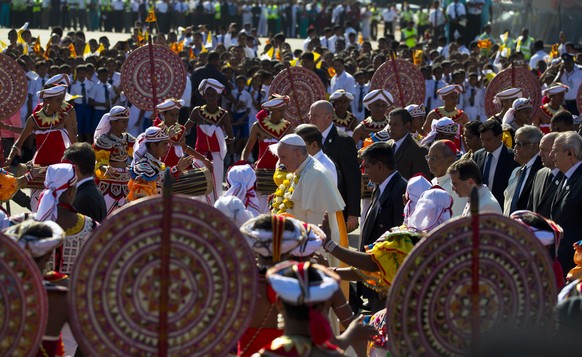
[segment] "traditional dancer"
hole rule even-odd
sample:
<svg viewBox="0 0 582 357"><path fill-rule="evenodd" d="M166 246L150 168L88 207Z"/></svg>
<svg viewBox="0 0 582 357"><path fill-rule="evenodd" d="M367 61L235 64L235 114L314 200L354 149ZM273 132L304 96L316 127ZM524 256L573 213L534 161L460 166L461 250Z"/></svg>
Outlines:
<svg viewBox="0 0 582 357"><path fill-rule="evenodd" d="M111 214L114 210L124 205L129 191L127 184L130 178L128 163L133 154L133 147L135 143L135 138L130 134L126 132L129 119L129 110L121 106L114 106L111 110L102 117L94 134L94 148L96 159L95 174L97 186L102 193L106 203L107 215Z"/></svg>
<svg viewBox="0 0 582 357"><path fill-rule="evenodd" d="M568 91L569 87L561 83L555 82L541 93L549 98L549 102L541 106L540 109L532 122L534 125L538 126L543 133L546 134L550 132L550 123L553 116L558 112L565 109L562 105L565 95Z"/></svg>
<svg viewBox="0 0 582 357"><path fill-rule="evenodd" d="M61 109L66 91L66 86L57 85L53 87L39 91L37 94L43 102L42 107L31 115L27 120L24 129L14 144L4 164L8 167L16 155L21 155L21 150L22 146L28 137L33 133L36 137L36 142L37 150L32 161L33 165L46 166L61 162L65 149L72 143L76 142L76 124L71 116ZM36 211L38 204L38 196L41 190L31 190L31 206L33 211Z"/></svg>
<svg viewBox="0 0 582 357"><path fill-rule="evenodd" d="M459 132L462 132L462 126L470 121L467 116L462 110L456 107L459 101L459 96L462 92L462 87L458 85L449 85L438 90L437 93L444 102L444 105L433 110L427 115L423 128L424 132L429 133L431 130L431 125L435 119L440 119L444 117L447 117L453 120L459 127Z"/></svg>
<svg viewBox="0 0 582 357"><path fill-rule="evenodd" d="M426 117L426 110L423 104L418 105L412 104L405 107L405 108L411 115L413 119L411 128L410 133L412 137L419 145L423 138L427 134L423 130L423 125L425 121Z"/></svg>
<svg viewBox="0 0 582 357"><path fill-rule="evenodd" d="M168 150L169 137L165 130L158 127L148 127L146 131L137 137L133 149L133 159L130 168L130 172L131 178L128 184L129 192L126 200L131 201L144 197L158 194L158 187L161 180L161 172L165 169L165 165L161 160L166 154ZM170 168L170 173L175 173L178 171L183 171L193 163L190 157L181 157L176 165Z"/></svg>
<svg viewBox="0 0 582 357"><path fill-rule="evenodd" d="M363 142L373 134L380 131L386 127L388 123L387 111L393 106L393 96L386 90L378 89L370 92L364 97L364 104L367 109L370 110L371 115L359 124L357 126L354 130L352 137L357 145L361 141Z"/></svg>
<svg viewBox="0 0 582 357"><path fill-rule="evenodd" d="M333 123L338 129L351 135L353 132L358 122L357 118L347 109L351 109L351 104L354 98L352 94L342 89L339 89L330 95L329 100L332 104L334 108L334 111L332 119Z"/></svg>
<svg viewBox="0 0 582 357"><path fill-rule="evenodd" d="M227 141L230 148L234 140L230 114L224 109L219 106L220 96L224 89L223 85L215 79L203 79L199 86L198 90L206 102L205 105L194 107L185 126L187 132L196 124L197 138L195 147L196 151L204 155L211 155L213 164L214 194L215 200L222 195L222 186L224 175L224 161L227 151ZM224 130L228 136L224 136Z"/></svg>
<svg viewBox="0 0 582 357"><path fill-rule="evenodd" d="M493 104L501 105L502 108L500 112L493 115L492 118L497 120L501 123L504 117L507 112L512 106L513 101L518 98L523 97L523 91L519 88L508 88L496 94L493 100Z"/></svg>

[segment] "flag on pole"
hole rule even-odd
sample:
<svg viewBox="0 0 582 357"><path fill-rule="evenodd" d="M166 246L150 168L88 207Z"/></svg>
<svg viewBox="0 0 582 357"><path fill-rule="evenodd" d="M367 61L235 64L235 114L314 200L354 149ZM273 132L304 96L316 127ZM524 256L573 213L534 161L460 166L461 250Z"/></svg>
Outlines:
<svg viewBox="0 0 582 357"><path fill-rule="evenodd" d="M75 58L77 57L76 50L73 44L71 42L68 47L70 51L70 56L71 58Z"/></svg>
<svg viewBox="0 0 582 357"><path fill-rule="evenodd" d="M40 36L38 36L33 46L33 50L38 56L42 56L41 45L40 40Z"/></svg>
<svg viewBox="0 0 582 357"><path fill-rule="evenodd" d="M148 12L147 17L146 16L145 22L149 23L153 22L157 22L157 19L154 10L153 6Z"/></svg>
<svg viewBox="0 0 582 357"><path fill-rule="evenodd" d="M47 43L43 57L46 59L49 59L49 54L50 48L52 44L52 40L50 37Z"/></svg>

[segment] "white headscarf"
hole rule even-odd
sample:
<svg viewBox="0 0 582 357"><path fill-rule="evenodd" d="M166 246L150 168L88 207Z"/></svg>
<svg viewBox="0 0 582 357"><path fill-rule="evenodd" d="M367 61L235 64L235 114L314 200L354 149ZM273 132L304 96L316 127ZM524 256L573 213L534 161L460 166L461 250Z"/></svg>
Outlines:
<svg viewBox="0 0 582 357"><path fill-rule="evenodd" d="M291 255L297 257L308 257L315 253L322 245L324 240L326 239L326 235L320 228L313 224L305 224L307 232L307 238L296 248L291 252Z"/></svg>
<svg viewBox="0 0 582 357"><path fill-rule="evenodd" d="M527 108L533 108L533 104L530 98L518 98L513 101L512 106L505 114L502 121L502 124L509 125L510 125L514 122L515 118L515 111L516 111Z"/></svg>
<svg viewBox="0 0 582 357"><path fill-rule="evenodd" d="M230 168L227 173L227 182L229 185L229 189L224 194L224 196L235 196L239 198L250 212L253 217L259 215L259 202L255 190L256 176L255 172L251 166L247 164L243 165L235 165Z"/></svg>
<svg viewBox="0 0 582 357"><path fill-rule="evenodd" d="M247 210L244 204L238 197L234 196L220 196L216 201L213 206L220 211L232 221L234 222L237 227L241 226L247 221L253 217L249 210Z"/></svg>
<svg viewBox="0 0 582 357"><path fill-rule="evenodd" d="M58 215L57 206L61 195L68 189L74 186L77 181L75 170L73 165L68 163L62 163L51 165L47 168L44 184L45 188L40 195L38 208L35 217L36 220L41 221L48 221L46 220L56 221Z"/></svg>
<svg viewBox="0 0 582 357"><path fill-rule="evenodd" d="M407 202L404 208L404 224L408 226L408 218L412 215L416 208L417 202L422 194L422 193L431 188L432 184L425 177L421 176L414 176L408 181L405 194L408 201Z"/></svg>
<svg viewBox="0 0 582 357"><path fill-rule="evenodd" d="M419 231L429 231L450 219L452 215L452 211L451 209L453 202L451 195L440 187L434 187L424 192L420 197L416 206L416 209L410 217L408 221L408 226Z"/></svg>
<svg viewBox="0 0 582 357"><path fill-rule="evenodd" d="M435 141L437 133L454 134L457 138L459 135L459 125L454 122L451 118L443 117L439 119L434 119L431 124L431 131L421 142L421 146L428 145Z"/></svg>

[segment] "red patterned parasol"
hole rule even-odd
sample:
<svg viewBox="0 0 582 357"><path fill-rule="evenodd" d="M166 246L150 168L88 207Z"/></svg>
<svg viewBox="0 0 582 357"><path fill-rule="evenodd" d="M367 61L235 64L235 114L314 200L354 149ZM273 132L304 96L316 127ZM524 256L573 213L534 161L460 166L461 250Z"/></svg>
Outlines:
<svg viewBox="0 0 582 357"><path fill-rule="evenodd" d="M0 234L0 356L36 356L45 331L48 317L48 300L42 276L36 263L15 241L4 234Z"/></svg>
<svg viewBox="0 0 582 357"><path fill-rule="evenodd" d="M285 119L296 125L308 122L307 117L311 104L316 101L325 99L326 90L320 78L312 71L302 67L289 67L278 74L273 80L269 91L269 95L273 94L288 95L291 99L285 113Z"/></svg>
<svg viewBox="0 0 582 357"><path fill-rule="evenodd" d="M20 65L10 57L0 53L0 121L7 119L19 110L25 101L28 91L28 84L26 74Z"/></svg>
<svg viewBox="0 0 582 357"><path fill-rule="evenodd" d="M378 68L372 77L370 86L370 90L383 89L388 90L392 95L394 99L394 106L399 107L404 107L411 104L420 104L424 103L425 93L425 82L424 77L419 69L412 62L405 60L392 57Z"/></svg>
<svg viewBox="0 0 582 357"><path fill-rule="evenodd" d="M73 272L69 299L71 322L77 340L84 354L96 356L133 355L158 355L158 345L166 343L168 356L224 356L231 350L247 326L253 310L258 282L254 257L237 227L221 213L212 207L181 195L173 195L169 204L160 197L147 198L126 206L104 221L84 247L79 255ZM164 206L171 209L171 220L167 220L167 211ZM167 341L161 341L159 337L163 329ZM166 319L160 313L165 305L167 314ZM165 281L159 276L170 277ZM162 243L165 238L170 242Z"/></svg>
<svg viewBox="0 0 582 357"><path fill-rule="evenodd" d="M121 69L121 80L122 88L129 101L134 105L143 110L152 111L155 109L156 101L168 98L180 98L185 88L187 77L182 61L179 57L167 47L159 45L152 45L153 53L154 70L156 74L154 82L152 84L151 65L150 54L149 49L150 45L145 45L130 53L123 65Z"/></svg>
<svg viewBox="0 0 582 357"><path fill-rule="evenodd" d="M463 356L470 354L472 329L475 325L472 319L472 269L474 261L472 217L462 217L450 221L436 228L413 249L400 267L387 298L387 319L389 347L395 356ZM546 249L525 226L505 216L491 213L479 215L478 265L479 269L479 327L481 336L501 326L509 328L551 328L553 311L557 298L556 284L551 261Z"/></svg>
<svg viewBox="0 0 582 357"><path fill-rule="evenodd" d="M488 117L490 117L500 112L502 108L500 104L492 103L496 94L509 88L522 88L524 98L531 98L534 108L532 116L534 118L541 105L541 86L538 78L530 71L523 67L512 66L500 72L491 80L487 86L485 93L485 112Z"/></svg>

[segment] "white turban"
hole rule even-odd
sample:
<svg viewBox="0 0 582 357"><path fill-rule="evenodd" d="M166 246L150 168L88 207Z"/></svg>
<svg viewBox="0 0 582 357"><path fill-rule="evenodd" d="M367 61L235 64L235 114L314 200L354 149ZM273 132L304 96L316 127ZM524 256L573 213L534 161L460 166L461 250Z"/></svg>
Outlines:
<svg viewBox="0 0 582 357"><path fill-rule="evenodd" d="M94 141L96 141L101 135L109 133L111 126L110 121L113 121L121 119L129 119L129 109L122 106L113 106L109 112L103 115L94 133Z"/></svg>
<svg viewBox="0 0 582 357"><path fill-rule="evenodd" d="M554 83L548 88L543 91L542 90L542 95L547 96L552 96L552 95L564 92L568 92L569 88L568 86L561 83Z"/></svg>
<svg viewBox="0 0 582 357"><path fill-rule="evenodd" d="M66 93L66 87L61 85L58 85L53 87L45 89L42 90L37 92L37 96L41 99L43 99L58 96Z"/></svg>
<svg viewBox="0 0 582 357"><path fill-rule="evenodd" d="M297 257L308 257L315 253L322 245L324 240L326 239L326 235L320 228L313 224L307 224L307 238L296 248L291 252L291 255Z"/></svg>
<svg viewBox="0 0 582 357"><path fill-rule="evenodd" d="M262 109L266 109L268 110L280 108L284 107L289 103L290 99L290 97L286 95L282 95L274 94L270 97L270 99L265 102L261 105Z"/></svg>
<svg viewBox="0 0 582 357"><path fill-rule="evenodd" d="M203 96L204 96L205 92L210 88L214 89L218 94L222 93L225 88L223 84L216 80L211 78L207 79L203 79L198 88L199 93Z"/></svg>
<svg viewBox="0 0 582 357"><path fill-rule="evenodd" d="M410 113L412 117L421 117L426 115L426 110L424 105L422 104L418 105L412 104L405 107L405 109Z"/></svg>
<svg viewBox="0 0 582 357"><path fill-rule="evenodd" d="M51 237L39 237L29 234L23 234L21 233L36 221L28 220L10 227L3 232L16 241L19 245L22 248L30 254L34 258L42 257L52 252L56 248L62 245L65 239L65 232L57 223L50 221L43 222L42 224L49 227L52 232Z"/></svg>
<svg viewBox="0 0 582 357"><path fill-rule="evenodd" d="M502 121L503 124L510 125L514 122L515 111L524 109L529 108L533 108L533 104L530 98L518 98L513 101L512 106L505 114Z"/></svg>
<svg viewBox="0 0 582 357"><path fill-rule="evenodd" d="M343 89L338 89L330 95L329 100L331 102L341 98L344 97L351 101L354 99L354 96L349 92Z"/></svg>
<svg viewBox="0 0 582 357"><path fill-rule="evenodd" d="M66 74L57 74L52 77L45 82L45 86L54 85L62 85L68 87L69 87L71 83L70 80L69 76Z"/></svg>
<svg viewBox="0 0 582 357"><path fill-rule="evenodd" d="M131 165L133 166L134 162L145 155L147 151L146 143L151 142L157 142L167 140L169 140L169 137L166 131L161 128L152 126L148 128L136 138L133 148L133 160Z"/></svg>
<svg viewBox="0 0 582 357"><path fill-rule="evenodd" d="M56 221L58 216L57 207L60 196L68 189L74 186L77 181L77 177L73 165L68 163L61 163L59 164L50 165L47 169L44 184L45 189L40 193L39 203L35 218L37 221L48 221L46 220Z"/></svg>
<svg viewBox="0 0 582 357"><path fill-rule="evenodd" d="M421 146L429 145L435 140L437 133L453 135L454 134L457 138L459 135L459 125L454 122L451 118L445 117L441 117L443 118L433 120L431 124L431 131L421 142Z"/></svg>
<svg viewBox="0 0 582 357"><path fill-rule="evenodd" d="M458 85L454 84L455 85L448 85L438 90L437 93L440 97L442 99L450 94L455 92L458 94L462 93L462 87Z"/></svg>
<svg viewBox="0 0 582 357"><path fill-rule="evenodd" d="M234 222L237 227L239 227L254 216L246 208L244 204L238 197L234 196L223 196L218 198L214 204L214 207L220 211L232 221Z"/></svg>
<svg viewBox="0 0 582 357"><path fill-rule="evenodd" d="M167 99L163 102L157 105L156 108L161 112L167 111L173 109L179 109L183 107L185 103L183 99L179 99L179 100L172 98L168 99Z"/></svg>
<svg viewBox="0 0 582 357"><path fill-rule="evenodd" d="M511 88L504 90L496 94L493 100L493 103L497 104L501 104L502 99L503 100L510 99L514 99L518 98L523 97L522 90L521 88Z"/></svg>
<svg viewBox="0 0 582 357"><path fill-rule="evenodd" d="M389 107L393 105L394 99L393 101L393 97L389 91L382 89L378 89L370 92L364 97L363 102L366 108L369 109L369 106L373 103L377 101L383 101L388 104Z"/></svg>
<svg viewBox="0 0 582 357"><path fill-rule="evenodd" d="M280 298L287 303L294 305L309 305L326 301L330 299L339 288L338 279L337 275L326 268L309 262L300 262L286 261L276 265L267 271L266 277L270 285ZM321 279L318 281L309 281L308 268L315 269ZM290 270L294 272L294 276L290 277L286 276Z"/></svg>
<svg viewBox="0 0 582 357"><path fill-rule="evenodd" d="M429 231L450 219L452 215L451 209L453 202L451 195L446 191L439 187L435 187L424 192L419 199L415 210L408 220L408 227L411 227L419 231Z"/></svg>

